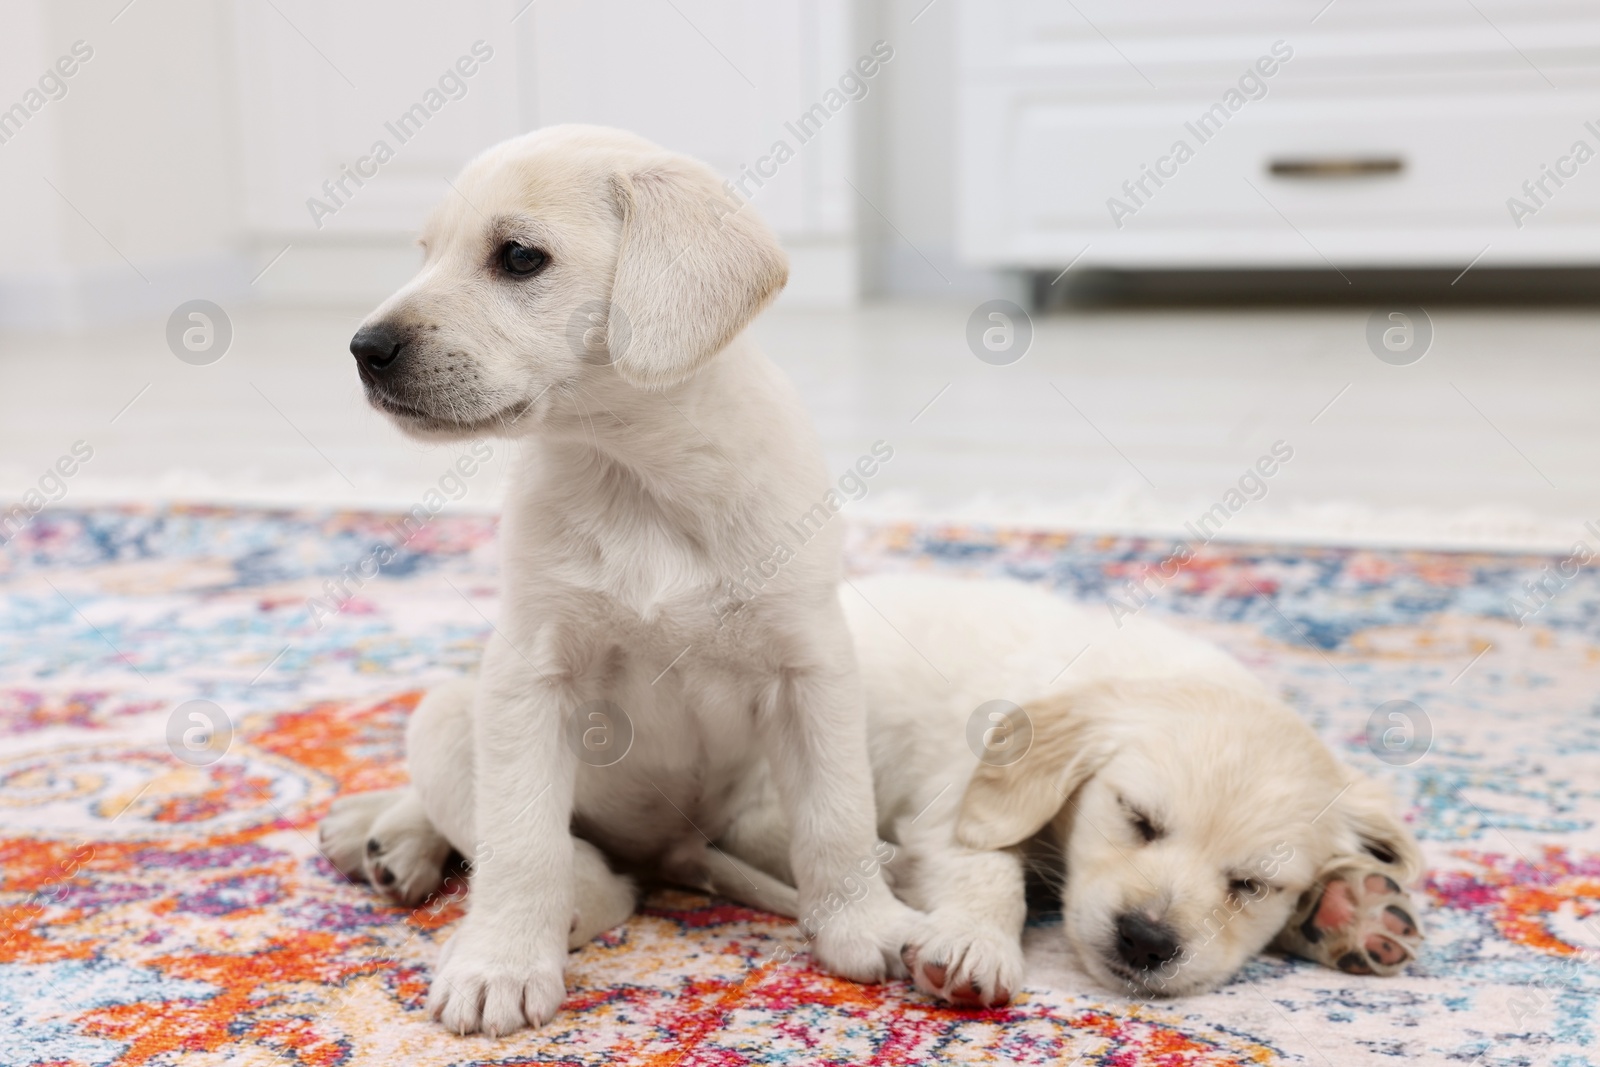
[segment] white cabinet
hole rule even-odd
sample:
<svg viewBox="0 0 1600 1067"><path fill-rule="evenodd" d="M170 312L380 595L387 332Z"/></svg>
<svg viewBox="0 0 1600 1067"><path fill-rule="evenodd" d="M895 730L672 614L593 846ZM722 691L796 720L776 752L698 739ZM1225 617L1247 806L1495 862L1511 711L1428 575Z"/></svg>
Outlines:
<svg viewBox="0 0 1600 1067"><path fill-rule="evenodd" d="M1492 2L1342 0L1295 3L1225 0L1202 7L1176 2L961 0L959 234L963 256L984 267L1057 270L1069 263L1114 268L1278 267L1349 268L1466 266L1600 263L1600 8L1572 2Z"/></svg>

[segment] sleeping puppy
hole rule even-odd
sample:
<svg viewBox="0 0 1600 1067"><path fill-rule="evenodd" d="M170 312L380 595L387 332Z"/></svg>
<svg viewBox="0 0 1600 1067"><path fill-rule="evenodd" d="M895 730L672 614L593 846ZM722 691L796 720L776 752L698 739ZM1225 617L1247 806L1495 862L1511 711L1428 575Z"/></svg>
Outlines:
<svg viewBox="0 0 1600 1067"><path fill-rule="evenodd" d="M751 765L764 755L786 827L785 873L798 888L793 909L813 908L848 879L862 897L814 933L813 953L827 970L866 982L901 973L901 949L916 916L860 865L877 849L860 682L838 598L841 524L824 524L739 613L720 619L714 608L741 567L765 560L830 490L819 447L791 385L742 332L786 281L787 260L770 230L706 166L619 131L564 125L499 144L469 165L423 230L421 273L368 317L350 344L369 402L416 438L457 441L488 433L524 442L501 519L501 613L475 682L433 692L414 717L407 751L413 788L344 798L322 824L323 842L337 864L407 898L426 891L451 847L475 861L470 911L444 950L429 992L430 1012L452 1031L499 1034L548 1020L562 1003L567 943L632 908L632 889L600 855L684 882L731 879L752 887L772 879L707 846L734 822Z"/></svg>
<svg viewBox="0 0 1600 1067"><path fill-rule="evenodd" d="M1213 989L1269 943L1350 972L1393 973L1413 954L1421 934L1402 887L1421 872L1420 852L1379 785L1341 765L1297 715L1223 651L1142 617L1117 626L1101 611L1065 602L1033 586L888 576L843 593L867 691L880 832L900 848L891 872L902 899L927 913L905 950L917 986L956 1004L1003 1003L1021 980L1025 865L1041 862L1060 885L1064 935L1086 970L1110 986L1139 995L1182 995Z"/></svg>

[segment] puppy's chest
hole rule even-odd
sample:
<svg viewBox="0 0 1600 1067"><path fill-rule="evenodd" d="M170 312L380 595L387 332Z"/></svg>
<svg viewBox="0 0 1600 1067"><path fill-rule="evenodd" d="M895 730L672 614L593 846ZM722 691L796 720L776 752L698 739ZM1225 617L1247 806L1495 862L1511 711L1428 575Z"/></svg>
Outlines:
<svg viewBox="0 0 1600 1067"><path fill-rule="evenodd" d="M611 532L606 538L573 538L555 546L541 569L573 590L605 604L621 620L642 624L657 632L677 634L714 625L713 601L725 581L710 552L692 539L649 523L631 529Z"/></svg>

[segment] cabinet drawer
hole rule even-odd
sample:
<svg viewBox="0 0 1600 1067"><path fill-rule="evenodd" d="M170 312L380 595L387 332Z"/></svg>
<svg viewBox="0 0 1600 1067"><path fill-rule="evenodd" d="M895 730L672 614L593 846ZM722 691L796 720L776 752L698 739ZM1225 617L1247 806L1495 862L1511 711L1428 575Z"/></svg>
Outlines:
<svg viewBox="0 0 1600 1067"><path fill-rule="evenodd" d="M1069 233L1098 240L1158 230L1284 228L1286 219L1300 229L1367 227L1447 227L1503 231L1508 243L1520 233L1506 202L1514 195L1538 211L1522 220L1527 228L1600 223L1600 135L1585 125L1591 118L1600 130L1600 94L1439 95L1396 99L1297 99L1268 95L1222 120L1198 124L1212 102L1202 98L1135 104L1060 99L1047 92L978 87L964 93L963 203L967 244L975 250L1000 247L1016 236ZM1521 187L1572 153L1580 140L1597 155L1581 166L1569 158L1561 188L1546 177L1540 206ZM1181 164L1173 149L1182 142L1193 155ZM1167 172L1159 186L1149 173L1156 169Z"/></svg>

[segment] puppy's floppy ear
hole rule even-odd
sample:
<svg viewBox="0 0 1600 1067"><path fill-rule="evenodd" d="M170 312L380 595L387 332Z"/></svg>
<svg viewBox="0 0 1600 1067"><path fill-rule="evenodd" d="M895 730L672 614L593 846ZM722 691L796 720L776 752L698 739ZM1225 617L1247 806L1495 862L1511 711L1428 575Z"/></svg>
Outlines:
<svg viewBox="0 0 1600 1067"><path fill-rule="evenodd" d="M972 849L995 849L1013 846L1033 836L1060 811L1072 794L1106 762L1112 750L1108 739L1100 737L1080 695L1058 692L1023 705L1033 731L1032 745L1020 759L1003 766L980 762L964 793L957 829L958 841Z"/></svg>
<svg viewBox="0 0 1600 1067"><path fill-rule="evenodd" d="M679 157L662 157L612 178L614 198L622 219L622 234L611 299L613 318L620 310L623 328L608 330L612 362L624 379L637 386L660 389L684 380L732 340L787 282L788 261L775 236L751 208L736 201L704 165Z"/></svg>
<svg viewBox="0 0 1600 1067"><path fill-rule="evenodd" d="M1386 787L1377 781L1348 770L1350 785L1338 801L1337 808L1344 827L1340 848L1346 853L1369 856L1395 868L1401 884L1409 884L1423 872L1424 862L1419 846L1396 812L1396 807Z"/></svg>

